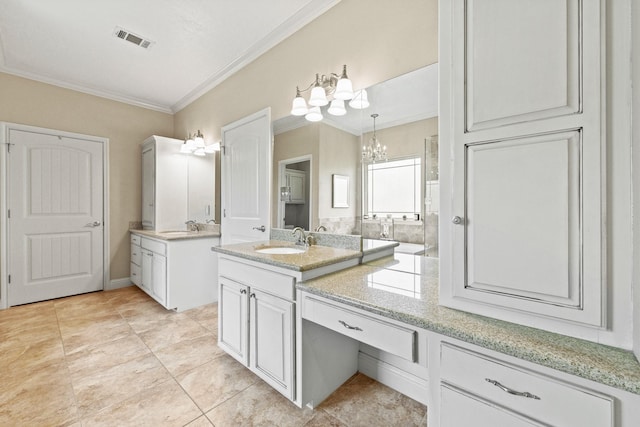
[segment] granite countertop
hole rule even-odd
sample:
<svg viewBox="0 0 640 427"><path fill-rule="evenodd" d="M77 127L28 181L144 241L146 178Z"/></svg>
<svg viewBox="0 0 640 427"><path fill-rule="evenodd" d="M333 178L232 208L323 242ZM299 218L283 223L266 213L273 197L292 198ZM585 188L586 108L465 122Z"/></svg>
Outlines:
<svg viewBox="0 0 640 427"><path fill-rule="evenodd" d="M304 246L298 246L291 242L279 240L264 241L234 244L217 247L213 247L212 250L219 253L230 255L274 266L296 271L306 271L333 264L338 262L362 257L362 253L360 251L317 245L313 245L307 248L303 253L291 254L268 254L256 252L257 249L270 246L275 247L285 247L304 248Z"/></svg>
<svg viewBox="0 0 640 427"><path fill-rule="evenodd" d="M198 231L161 231L163 232L152 230L130 230L131 233L153 238L164 240L175 240L194 239L203 238L220 237L220 231L212 231L208 230Z"/></svg>
<svg viewBox="0 0 640 427"><path fill-rule="evenodd" d="M396 320L567 373L640 395L640 365L631 352L584 340L443 307L438 304L438 292L439 282L438 259L404 254L396 255L297 284L298 289Z"/></svg>

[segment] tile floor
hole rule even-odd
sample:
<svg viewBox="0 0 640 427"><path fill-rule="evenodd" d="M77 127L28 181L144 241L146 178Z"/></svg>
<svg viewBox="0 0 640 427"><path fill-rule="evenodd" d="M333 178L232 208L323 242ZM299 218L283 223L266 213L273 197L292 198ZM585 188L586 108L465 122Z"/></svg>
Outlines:
<svg viewBox="0 0 640 427"><path fill-rule="evenodd" d="M112 291L88 294L11 308L0 313L0 426L212 426L397 426L426 425L426 407L361 374L355 375L315 410L298 408L217 347L217 303L180 313L165 310L135 286Z"/></svg>

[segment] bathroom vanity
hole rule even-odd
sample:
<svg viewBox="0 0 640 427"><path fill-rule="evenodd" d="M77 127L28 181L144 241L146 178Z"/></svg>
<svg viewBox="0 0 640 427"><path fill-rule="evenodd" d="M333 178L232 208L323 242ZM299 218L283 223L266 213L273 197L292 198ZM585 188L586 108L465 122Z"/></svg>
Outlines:
<svg viewBox="0 0 640 427"><path fill-rule="evenodd" d="M438 259L402 254L373 259L369 253L316 246L300 253L287 253L287 248L297 248L290 242L271 241L225 246L215 249L219 254L219 340L220 346L297 405L315 407L352 375L359 371L429 406L429 424L437 426L492 425L499 419L504 425L607 426L632 426L640 417L640 366L631 353L591 342L451 309L438 305ZM368 243L368 250L380 250L377 244ZM361 263L363 255L369 262Z"/></svg>
<svg viewBox="0 0 640 427"><path fill-rule="evenodd" d="M131 281L165 308L181 311L217 301L217 291L216 286L217 268L216 257L211 254L210 247L220 245L220 233L205 231L196 232L180 231L159 232L143 230L131 231Z"/></svg>

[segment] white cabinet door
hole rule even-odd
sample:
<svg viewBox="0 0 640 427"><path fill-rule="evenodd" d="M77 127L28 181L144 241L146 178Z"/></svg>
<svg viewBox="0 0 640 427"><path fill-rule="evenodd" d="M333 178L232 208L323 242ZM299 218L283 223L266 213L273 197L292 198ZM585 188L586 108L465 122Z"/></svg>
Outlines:
<svg viewBox="0 0 640 427"><path fill-rule="evenodd" d="M145 229L155 229L155 147L152 143L144 146L142 153L142 224Z"/></svg>
<svg viewBox="0 0 640 427"><path fill-rule="evenodd" d="M141 274L141 281L140 285L147 293L151 293L152 286L153 280L153 253L145 249L141 248L142 257Z"/></svg>
<svg viewBox="0 0 640 427"><path fill-rule="evenodd" d="M218 342L220 347L233 357L245 365L249 365L248 343L248 287L220 276L219 287L219 307Z"/></svg>
<svg viewBox="0 0 640 427"><path fill-rule="evenodd" d="M441 251L441 303L491 316L497 313L490 305L507 308L500 314L511 321L512 310L599 327L604 325L603 177L605 167L601 126L604 79L601 74L603 35L599 1L582 2L578 0L456 0L442 4L440 38L440 152L452 156L441 161L442 192Z"/></svg>
<svg viewBox="0 0 640 427"><path fill-rule="evenodd" d="M544 425L506 411L498 406L492 405L484 401L476 396L452 389L445 385L441 385L441 398L440 427L460 427L464 426L483 427L519 427L542 426Z"/></svg>
<svg viewBox="0 0 640 427"><path fill-rule="evenodd" d="M152 261L152 291L153 295L159 303L166 306L167 302L167 262L166 257L158 254L153 254Z"/></svg>
<svg viewBox="0 0 640 427"><path fill-rule="evenodd" d="M305 173L303 172L292 170L287 170L286 173L287 186L289 186L291 191L290 196L290 201L287 203L296 204L305 204L305 186L306 184Z"/></svg>
<svg viewBox="0 0 640 427"><path fill-rule="evenodd" d="M293 340L294 336L292 328L294 323L293 303L253 289L250 296L250 337L251 349L250 366L252 370L269 384L289 399L294 400L294 383L292 374L294 370Z"/></svg>

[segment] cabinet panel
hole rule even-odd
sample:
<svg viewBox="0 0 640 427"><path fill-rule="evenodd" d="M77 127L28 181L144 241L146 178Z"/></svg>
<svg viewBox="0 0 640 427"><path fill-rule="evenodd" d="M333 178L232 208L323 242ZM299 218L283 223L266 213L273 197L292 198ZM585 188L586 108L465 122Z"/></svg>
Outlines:
<svg viewBox="0 0 640 427"><path fill-rule="evenodd" d="M441 351L441 379L446 382L493 403L551 425L565 426L596 426L603 427L612 425L613 409L612 399L566 383L551 379L505 362L448 344L443 344ZM529 393L528 397L513 393ZM569 408L580 408L579 411L566 410ZM510 392L503 389L508 388Z"/></svg>
<svg viewBox="0 0 640 427"><path fill-rule="evenodd" d="M166 257L158 254L154 254L152 266L152 290L153 294L159 303L166 306L167 304L167 266Z"/></svg>
<svg viewBox="0 0 640 427"><path fill-rule="evenodd" d="M142 282L142 270L140 265L134 264L133 261L130 265L130 280L136 285L140 287Z"/></svg>
<svg viewBox="0 0 640 427"><path fill-rule="evenodd" d="M142 224L144 229L155 229L155 146L151 144L144 147L142 153Z"/></svg>
<svg viewBox="0 0 640 427"><path fill-rule="evenodd" d="M245 365L249 365L248 343L248 287L222 277L220 277L219 286L219 304L218 308L219 312L218 339L219 345L230 355Z"/></svg>
<svg viewBox="0 0 640 427"><path fill-rule="evenodd" d="M330 329L412 362L416 362L416 331L367 316L351 310L343 309L332 304L326 303L311 297L306 296L303 302L302 317Z"/></svg>
<svg viewBox="0 0 640 427"><path fill-rule="evenodd" d="M145 249L141 249L142 256L141 265L141 286L147 293L151 293L153 291L151 289L153 277L153 254L149 251Z"/></svg>
<svg viewBox="0 0 640 427"><path fill-rule="evenodd" d="M538 327L543 316L545 329L567 333L568 321L590 327L606 327L605 293L605 156L602 124L604 115L604 58L605 34L600 1L546 0L535 2L524 0L453 0L440 8L440 113L439 122L441 165L441 216L446 219L439 222L441 251L440 303L447 306Z"/></svg>
<svg viewBox="0 0 640 427"><path fill-rule="evenodd" d="M142 255L141 251L141 247L139 245L131 244L130 251L131 249L131 262L139 266L141 265Z"/></svg>
<svg viewBox="0 0 640 427"><path fill-rule="evenodd" d="M469 0L465 2L464 21L466 38L458 41L465 44L464 72L467 77L466 94L466 126L469 131L485 127L575 113L580 109L579 91L581 83L580 63L582 54L578 21L579 0L545 0L537 2L504 0Z"/></svg>
<svg viewBox="0 0 640 427"><path fill-rule="evenodd" d="M306 175L304 172L293 170L286 170L285 173L287 186L291 188L290 199L287 203L294 204L305 204L305 197Z"/></svg>
<svg viewBox="0 0 640 427"><path fill-rule="evenodd" d="M581 134L576 131L541 136L466 146L466 201L465 226L466 248L465 267L467 274L464 288L458 288L456 295L467 296L473 291L491 292L472 296L475 300L495 300L501 296L518 297L509 301L514 308L559 316L568 316L563 312L569 309L583 311L584 283L580 268L581 217L581 213L580 180Z"/></svg>
<svg viewBox="0 0 640 427"><path fill-rule="evenodd" d="M446 385L441 385L441 400L440 427L460 427L464 426L485 427L519 427L544 426L544 425L509 412L495 405L489 403L476 396L452 388Z"/></svg>
<svg viewBox="0 0 640 427"><path fill-rule="evenodd" d="M294 384L293 380L294 364L293 349L294 329L293 331L294 319L293 303L256 290L251 290L250 338L251 346L251 368L262 378L273 387L290 399L294 399Z"/></svg>

